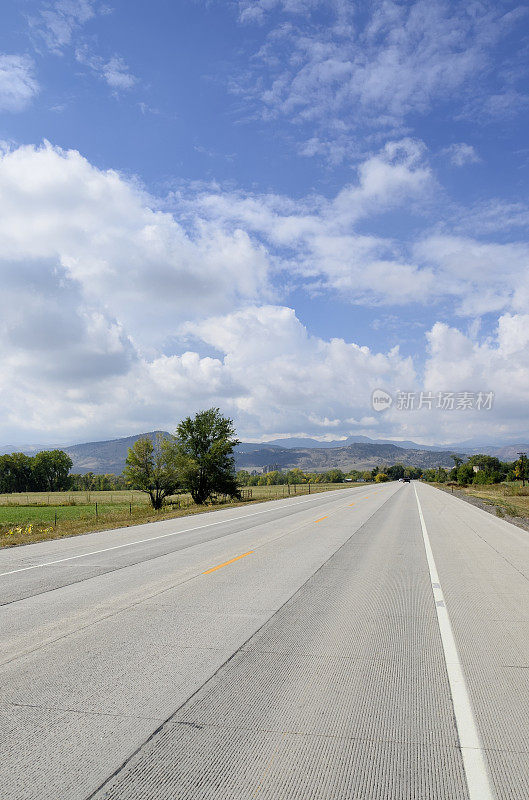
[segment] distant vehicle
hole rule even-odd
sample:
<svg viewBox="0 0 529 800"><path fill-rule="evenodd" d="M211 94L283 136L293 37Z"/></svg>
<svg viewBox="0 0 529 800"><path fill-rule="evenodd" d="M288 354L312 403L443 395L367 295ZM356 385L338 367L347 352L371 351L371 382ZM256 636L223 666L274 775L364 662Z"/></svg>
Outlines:
<svg viewBox="0 0 529 800"><path fill-rule="evenodd" d="M410 482L410 478L409 477L405 477L401 480L404 482Z"/></svg>

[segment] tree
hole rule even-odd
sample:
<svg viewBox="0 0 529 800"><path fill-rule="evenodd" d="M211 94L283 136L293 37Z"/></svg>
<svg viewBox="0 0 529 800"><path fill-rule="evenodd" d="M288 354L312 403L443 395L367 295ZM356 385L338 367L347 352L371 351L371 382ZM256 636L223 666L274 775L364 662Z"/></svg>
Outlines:
<svg viewBox="0 0 529 800"><path fill-rule="evenodd" d="M194 418L188 417L179 424L175 436L178 467L183 485L191 494L196 504L204 504L215 491L239 498L240 492L237 485L234 467L233 449L240 442L235 437L235 431L232 420L223 416L217 407L196 413Z"/></svg>
<svg viewBox="0 0 529 800"><path fill-rule="evenodd" d="M73 464L72 460L64 451L58 450L51 451L43 451L36 454L33 459L32 470L34 478L34 482L36 490L52 492L69 488L69 472Z"/></svg>
<svg viewBox="0 0 529 800"><path fill-rule="evenodd" d="M327 471L326 476L326 480L330 483L343 483L345 479L345 476L342 470L336 468Z"/></svg>
<svg viewBox="0 0 529 800"><path fill-rule="evenodd" d="M166 498L176 492L180 487L180 483L177 468L177 459L174 442L161 434L157 434L154 441L149 437L143 437L137 440L128 451L124 473L127 481L132 487L148 494L153 508L157 510L162 508Z"/></svg>
<svg viewBox="0 0 529 800"><path fill-rule="evenodd" d="M245 470L239 470L236 475L237 484L240 486L248 486L251 477L249 472Z"/></svg>
<svg viewBox="0 0 529 800"><path fill-rule="evenodd" d="M386 474L388 475L391 480L398 480L405 477L405 467L401 464L396 464L391 466L386 470Z"/></svg>
<svg viewBox="0 0 529 800"><path fill-rule="evenodd" d="M459 484L467 484L472 483L474 476L474 472L471 464L465 463L460 466L457 471L457 480Z"/></svg>
<svg viewBox="0 0 529 800"><path fill-rule="evenodd" d="M382 472L379 472L375 477L375 482L378 483L383 482L387 482L389 479L387 474Z"/></svg>
<svg viewBox="0 0 529 800"><path fill-rule="evenodd" d="M0 493L22 492L34 489L34 479L32 469L33 459L23 453L13 453L0 456Z"/></svg>
<svg viewBox="0 0 529 800"><path fill-rule="evenodd" d="M301 484L307 482L306 476L303 471L299 468L296 467L287 471L286 476L288 484Z"/></svg>

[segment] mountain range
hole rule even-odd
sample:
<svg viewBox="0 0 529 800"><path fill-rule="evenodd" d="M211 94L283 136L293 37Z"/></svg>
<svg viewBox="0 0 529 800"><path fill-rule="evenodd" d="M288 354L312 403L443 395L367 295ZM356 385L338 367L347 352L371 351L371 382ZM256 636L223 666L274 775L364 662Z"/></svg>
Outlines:
<svg viewBox="0 0 529 800"><path fill-rule="evenodd" d="M305 471L325 471L332 468L339 468L345 471L353 469L363 470L386 464L401 463L405 465L424 468L453 466L452 454L469 455L476 453L484 453L497 456L500 460L513 461L520 450L529 451L529 444L481 444L472 440L452 445L430 446L408 441L375 440L364 436L351 436L346 439L322 442L309 437L292 437L261 442L243 442L235 448L236 469L258 470L269 469L289 469L297 467ZM88 472L120 474L124 470L127 452L137 439L143 436L155 437L158 432L169 437L167 431L153 431L123 438L78 444L61 448L73 459L72 472L84 474ZM32 455L43 447L30 447L0 446L0 453L22 451Z"/></svg>

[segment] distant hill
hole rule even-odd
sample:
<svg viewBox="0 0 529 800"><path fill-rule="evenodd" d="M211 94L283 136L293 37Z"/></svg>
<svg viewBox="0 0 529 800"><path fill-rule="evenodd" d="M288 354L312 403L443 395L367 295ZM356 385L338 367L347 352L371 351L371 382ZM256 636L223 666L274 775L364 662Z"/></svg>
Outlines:
<svg viewBox="0 0 529 800"><path fill-rule="evenodd" d="M297 467L305 471L325 471L335 467L347 471L352 469L365 470L378 466L400 463L406 466L425 468L441 466L453 467L452 452L405 448L390 444L355 443L344 447L306 448L282 448L275 446L260 446L252 451L240 452L236 455L236 469L261 470L266 467L271 468L289 469Z"/></svg>
<svg viewBox="0 0 529 800"><path fill-rule="evenodd" d="M309 471L323 471L333 468L339 468L345 471L352 469L370 469L377 465L397 463L425 468L441 466L452 467L451 452L398 447L394 444L367 442L369 443L355 443L338 447L281 447L276 444L258 443L242 443L235 449L236 469L256 469L261 470L266 467L287 469L297 467ZM155 437L158 432L168 436L166 431L154 431L120 439L78 444L64 449L73 460L72 472L83 474L87 472L119 474L123 471L128 450L136 440L144 436Z"/></svg>
<svg viewBox="0 0 529 800"><path fill-rule="evenodd" d="M260 443L261 446L269 446L280 447L289 449L296 448L330 448L345 447L353 444L360 443L380 445L381 444L390 444L407 449L433 450L437 451L442 450L449 450L453 453L452 446L426 445L422 445L415 442L406 440L400 441L385 439L373 439L366 436L358 435L356 436L350 436L342 440L338 440L320 441L316 439L308 437L290 437L271 440Z"/></svg>
<svg viewBox="0 0 529 800"><path fill-rule="evenodd" d="M332 468L339 468L345 471L352 469L371 469L375 466L397 463L424 468L442 466L453 467L452 453L463 454L484 453L497 456L500 460L511 461L516 460L518 451L529 452L529 445L518 444L496 445L477 443L473 441L447 446L422 446L411 441L394 443L388 440L376 440L361 436L352 436L343 441L321 442L313 438L291 437L258 443L242 442L235 451L236 469L261 470L266 467L287 469L297 467L307 471L325 471ZM152 431L118 439L78 444L60 448L69 454L73 462L72 472L84 474L88 472L122 474L128 450L141 436L155 437L158 432L170 436L167 431ZM22 451L32 455L41 448L6 446L0 452Z"/></svg>
<svg viewBox="0 0 529 800"><path fill-rule="evenodd" d="M145 437L154 439L158 432L168 436L170 434L164 431L154 431L145 433L118 439L80 444L61 448L69 455L73 462L72 472L83 474L90 472L101 474L112 473L119 475L123 472L128 451L138 439Z"/></svg>

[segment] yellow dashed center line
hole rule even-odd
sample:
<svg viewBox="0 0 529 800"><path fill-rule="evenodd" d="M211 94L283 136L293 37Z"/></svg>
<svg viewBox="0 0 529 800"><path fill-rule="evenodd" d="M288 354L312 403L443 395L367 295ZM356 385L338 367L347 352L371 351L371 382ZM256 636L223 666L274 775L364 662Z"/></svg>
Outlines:
<svg viewBox="0 0 529 800"><path fill-rule="evenodd" d="M202 573L204 575L209 574L217 570L243 558L253 553L255 551L248 551L248 552L238 556L226 562L220 564Z"/></svg>
<svg viewBox="0 0 529 800"><path fill-rule="evenodd" d="M328 516L323 516L325 517L320 518L315 521L315 523L318 523L322 521L323 520L328 518Z"/></svg>
<svg viewBox="0 0 529 800"><path fill-rule="evenodd" d="M349 507L351 507L355 505L355 503L351 503L350 505L349 503Z"/></svg>

